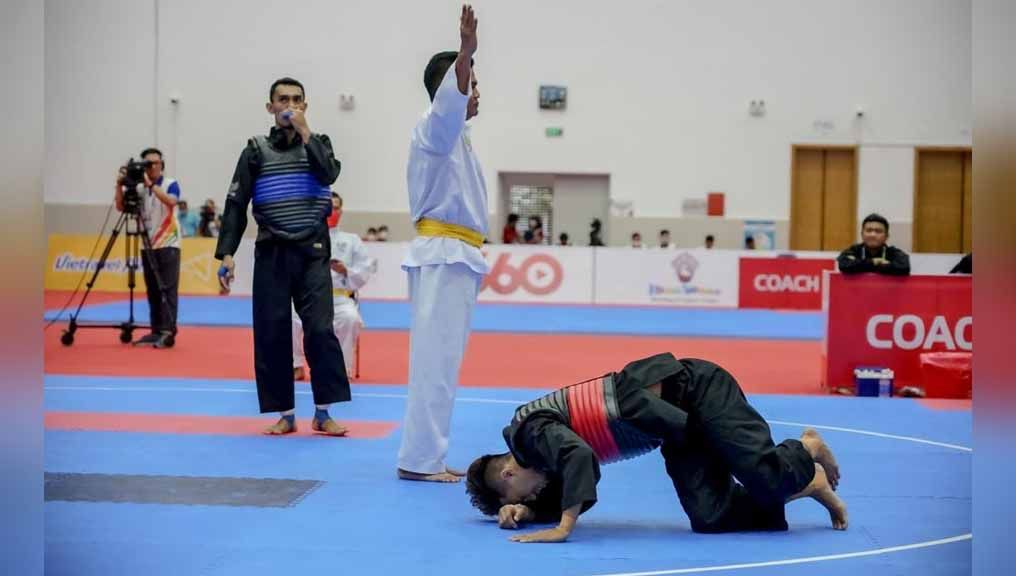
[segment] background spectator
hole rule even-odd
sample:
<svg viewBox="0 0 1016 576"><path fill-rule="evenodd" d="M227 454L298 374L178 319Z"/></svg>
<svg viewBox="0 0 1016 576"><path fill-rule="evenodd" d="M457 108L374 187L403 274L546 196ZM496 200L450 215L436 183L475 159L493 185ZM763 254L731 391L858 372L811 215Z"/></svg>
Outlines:
<svg viewBox="0 0 1016 576"><path fill-rule="evenodd" d="M705 248L708 249L713 249L715 240L714 236L710 234L706 236L705 241Z"/></svg>
<svg viewBox="0 0 1016 576"><path fill-rule="evenodd" d="M665 229L661 229L659 233L659 248L664 249L672 249L677 247L671 243L671 239L669 230Z"/></svg>
<svg viewBox="0 0 1016 576"><path fill-rule="evenodd" d="M604 246L601 236L602 232L602 222L598 219L593 219L591 223L591 229L589 235L589 246Z"/></svg>
<svg viewBox="0 0 1016 576"><path fill-rule="evenodd" d="M184 237L192 237L197 235L200 222L200 216L195 212L189 211L187 201L181 200L177 203L178 213L178 218L181 228L181 235Z"/></svg>
<svg viewBox="0 0 1016 576"><path fill-rule="evenodd" d="M221 218L217 211L214 200L208 199L202 207L200 217L198 228L198 236L205 237L218 237L221 226Z"/></svg>
<svg viewBox="0 0 1016 576"><path fill-rule="evenodd" d="M527 231L526 242L532 244L544 244L545 240L542 223L542 219L538 216L529 216L529 228Z"/></svg>
<svg viewBox="0 0 1016 576"><path fill-rule="evenodd" d="M510 213L507 218L507 221L502 232L502 244L515 244L519 243L519 236L517 228L519 217L517 213Z"/></svg>

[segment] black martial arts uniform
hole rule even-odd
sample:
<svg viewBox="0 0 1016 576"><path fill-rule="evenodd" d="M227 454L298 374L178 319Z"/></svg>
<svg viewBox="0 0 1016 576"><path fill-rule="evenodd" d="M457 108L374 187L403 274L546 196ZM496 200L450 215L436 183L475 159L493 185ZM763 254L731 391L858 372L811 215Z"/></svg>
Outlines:
<svg viewBox="0 0 1016 576"><path fill-rule="evenodd" d="M633 362L620 371L591 381L563 388L517 409L511 424L502 432L511 452L520 465L546 472L551 481L533 502L527 502L541 522L559 518L561 511L579 504L583 513L595 504L600 464L638 456L660 446L667 470L694 531L719 532L788 529L783 508L788 497L803 490L815 476L814 461L799 440L787 440L775 446L766 421L748 404L734 377L715 364L701 360L676 358L668 352ZM645 389L662 381L662 398Z"/></svg>
<svg viewBox="0 0 1016 576"><path fill-rule="evenodd" d="M256 242L253 282L253 323L256 379L261 412L281 412L294 408L291 304L303 322L305 350L311 373L311 383L315 404L327 404L350 400L351 394L341 349L332 327L334 311L330 270L330 243L326 220L331 212L330 187L340 173L340 162L335 159L328 136L313 134L307 144L298 136L289 144L283 130L273 127L269 135L252 138L241 155L227 196L222 227L216 250L216 258L234 254L246 227L248 203L253 203L253 214L259 226Z"/></svg>
<svg viewBox="0 0 1016 576"><path fill-rule="evenodd" d="M889 275L906 276L910 274L910 263L908 254L904 251L895 247L886 245L874 254L870 254L862 242L851 246L841 252L837 259L839 270L842 274L854 274L871 272ZM872 261L877 258L885 259L889 263L882 265L877 265Z"/></svg>

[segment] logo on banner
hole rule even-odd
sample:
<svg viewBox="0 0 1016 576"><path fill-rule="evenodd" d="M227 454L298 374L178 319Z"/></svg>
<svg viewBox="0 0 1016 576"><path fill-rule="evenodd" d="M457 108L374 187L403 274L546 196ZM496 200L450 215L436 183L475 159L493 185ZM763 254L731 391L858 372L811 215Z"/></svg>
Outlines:
<svg viewBox="0 0 1016 576"><path fill-rule="evenodd" d="M680 283L676 286L662 286L654 284L649 284L649 294L652 300L670 300L680 296L689 295L718 296L722 290L692 285L691 283L700 264L698 260L690 252L682 252L669 263Z"/></svg>
<svg viewBox="0 0 1016 576"><path fill-rule="evenodd" d="M785 292L798 293L819 293L821 289L821 282L819 276L815 275L797 275L759 274L755 276L753 283L755 289L760 292L785 293Z"/></svg>
<svg viewBox="0 0 1016 576"><path fill-rule="evenodd" d="M562 266L554 257L547 254L537 254L526 257L518 267L513 266L509 261L511 254L503 253L498 256L489 274L484 279L481 290L488 288L499 294L504 295L510 294L521 288L533 295L547 295L556 291L561 285L564 275Z"/></svg>
<svg viewBox="0 0 1016 576"><path fill-rule="evenodd" d="M867 342L872 348L890 350L894 348L905 350L930 350L938 343L946 350L953 351L958 350L972 351L972 340L970 334L972 327L972 316L964 316L950 326L945 316L937 315L932 320L929 327L921 317L910 314L895 316L888 314L876 314L869 318L866 327Z"/></svg>

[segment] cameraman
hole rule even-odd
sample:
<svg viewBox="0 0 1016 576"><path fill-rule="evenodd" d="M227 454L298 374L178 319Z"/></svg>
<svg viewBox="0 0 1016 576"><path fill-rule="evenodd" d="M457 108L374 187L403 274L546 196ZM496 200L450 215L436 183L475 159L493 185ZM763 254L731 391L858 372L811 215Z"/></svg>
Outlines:
<svg viewBox="0 0 1016 576"><path fill-rule="evenodd" d="M177 181L163 176L164 162L162 152L155 148L149 148L140 153L147 166L144 172L144 181L136 184L138 207L152 250L144 249L141 254L150 313L151 333L134 342L135 346L152 346L158 348L173 347L175 338L180 267L180 246L181 228L177 218L176 207L180 197L180 190ZM125 198L126 168L121 166L115 186L115 203L118 210L123 212L128 202ZM160 292L158 279L162 283L166 297L164 303Z"/></svg>

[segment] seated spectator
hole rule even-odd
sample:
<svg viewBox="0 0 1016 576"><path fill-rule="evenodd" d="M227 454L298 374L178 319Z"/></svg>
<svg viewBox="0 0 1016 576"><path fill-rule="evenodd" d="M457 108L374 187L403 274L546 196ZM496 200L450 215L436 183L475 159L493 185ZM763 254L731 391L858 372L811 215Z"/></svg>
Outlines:
<svg viewBox="0 0 1016 576"><path fill-rule="evenodd" d="M659 233L659 248L664 249L673 249L677 247L671 242L671 238L669 230L665 229L661 229Z"/></svg>
<svg viewBox="0 0 1016 576"><path fill-rule="evenodd" d="M177 202L178 214L178 220L180 224L182 237L193 237L197 235L198 229L200 222L200 218L197 213L188 210L188 204L186 200L181 200Z"/></svg>
<svg viewBox="0 0 1016 576"><path fill-rule="evenodd" d="M221 227L221 219L213 199L207 199L201 210L200 219L198 226L198 236L213 238L217 238Z"/></svg>
<svg viewBox="0 0 1016 576"><path fill-rule="evenodd" d="M950 274L972 274L972 253L969 253L962 258L954 267L950 272Z"/></svg>
<svg viewBox="0 0 1016 576"><path fill-rule="evenodd" d="M387 225L382 225L377 228L376 237L376 241L381 242L386 242L388 239L388 235L389 231Z"/></svg>
<svg viewBox="0 0 1016 576"><path fill-rule="evenodd" d="M566 233L561 233L559 236L559 241L558 245L561 246L569 246L571 245L569 241L569 235Z"/></svg>
<svg viewBox="0 0 1016 576"><path fill-rule="evenodd" d="M891 275L899 275L904 276L910 274L909 256L902 250L887 244L889 233L889 223L882 215L872 213L862 221L862 243L853 245L842 251L837 259L840 272L844 274L855 274L869 272Z"/></svg>
<svg viewBox="0 0 1016 576"><path fill-rule="evenodd" d="M538 216L529 216L529 228L527 232L531 232L531 236L528 237L527 243L534 244L544 244L545 240L542 224L542 219Z"/></svg>
<svg viewBox="0 0 1016 576"><path fill-rule="evenodd" d="M604 246L601 235L602 233L602 224L600 220L594 218L591 223L591 227L589 235L590 240L589 242L589 246Z"/></svg>
<svg viewBox="0 0 1016 576"><path fill-rule="evenodd" d="M377 241L377 229L373 227L369 227L366 234L363 238L363 241L372 242Z"/></svg>
<svg viewBox="0 0 1016 576"><path fill-rule="evenodd" d="M705 236L705 248L708 249L713 249L714 245L715 238L712 234Z"/></svg>
<svg viewBox="0 0 1016 576"><path fill-rule="evenodd" d="M510 213L508 216L507 221L503 229L502 236L502 244L515 244L519 243L519 236L517 228L519 217L517 213Z"/></svg>
<svg viewBox="0 0 1016 576"><path fill-rule="evenodd" d="M756 250L756 245L754 235L750 235L745 237L744 250Z"/></svg>
<svg viewBox="0 0 1016 576"><path fill-rule="evenodd" d="M646 248L642 243L641 234L638 232L633 232L631 235L631 247L634 248Z"/></svg>

